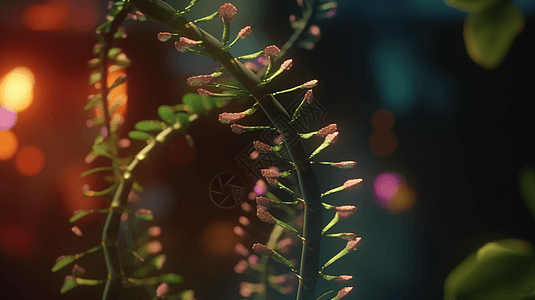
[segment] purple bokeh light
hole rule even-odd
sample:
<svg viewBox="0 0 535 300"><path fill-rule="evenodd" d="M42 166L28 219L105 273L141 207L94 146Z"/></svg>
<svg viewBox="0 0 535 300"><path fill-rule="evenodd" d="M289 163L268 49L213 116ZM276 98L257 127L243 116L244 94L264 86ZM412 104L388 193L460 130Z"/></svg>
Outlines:
<svg viewBox="0 0 535 300"><path fill-rule="evenodd" d="M4 131L9 130L16 124L17 118L17 114L14 110L14 109L7 105L3 105L1 106L0 107L0 131Z"/></svg>
<svg viewBox="0 0 535 300"><path fill-rule="evenodd" d="M387 172L380 174L375 178L374 185L374 193L379 203L384 206L388 206L389 203L392 198L397 192L400 185L403 180L401 176L395 173L391 172Z"/></svg>

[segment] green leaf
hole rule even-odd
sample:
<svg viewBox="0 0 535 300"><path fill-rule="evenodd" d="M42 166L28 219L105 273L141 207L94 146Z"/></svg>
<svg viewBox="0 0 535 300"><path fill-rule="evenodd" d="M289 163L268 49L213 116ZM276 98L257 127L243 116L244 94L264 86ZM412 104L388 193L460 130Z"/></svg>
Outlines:
<svg viewBox="0 0 535 300"><path fill-rule="evenodd" d="M190 93L183 96L183 103L187 105L192 109L194 113L201 115L203 115L207 113L210 108L211 108L209 103L205 99L204 100L202 95L194 94Z"/></svg>
<svg viewBox="0 0 535 300"><path fill-rule="evenodd" d="M91 73L89 83L90 85L95 83L101 80L102 76L102 74L98 71L96 71Z"/></svg>
<svg viewBox="0 0 535 300"><path fill-rule="evenodd" d="M109 58L113 58L114 59L117 55L121 53L122 50L119 48L111 48L108 52L108 56Z"/></svg>
<svg viewBox="0 0 535 300"><path fill-rule="evenodd" d="M152 212L147 210L137 210L135 214L136 217L146 221L152 221L154 217L153 216Z"/></svg>
<svg viewBox="0 0 535 300"><path fill-rule="evenodd" d="M109 90L110 90L122 84L127 81L127 77L126 74L123 74L117 77L117 78L112 84L109 88Z"/></svg>
<svg viewBox="0 0 535 300"><path fill-rule="evenodd" d="M135 124L135 128L138 130L149 131L160 131L164 129L165 128L165 124L161 124L163 123L161 121L149 120L143 120L145 121L140 121Z"/></svg>
<svg viewBox="0 0 535 300"><path fill-rule="evenodd" d="M88 175L96 172L103 171L113 170L113 167L98 167L100 168L96 168L88 170L80 174L80 177L84 177Z"/></svg>
<svg viewBox="0 0 535 300"><path fill-rule="evenodd" d="M161 119L170 125L173 125L176 121L175 115L169 106L165 105L163 105L158 108L158 114Z"/></svg>
<svg viewBox="0 0 535 300"><path fill-rule="evenodd" d="M183 282L183 277L179 275L172 273L168 273L170 274L165 274L160 276L160 280L169 284L179 284Z"/></svg>
<svg viewBox="0 0 535 300"><path fill-rule="evenodd" d="M535 168L525 168L520 172L519 177L519 182L520 192L525 203L528 209L531 213L534 218L535 218Z"/></svg>
<svg viewBox="0 0 535 300"><path fill-rule="evenodd" d="M130 131L128 134L128 136L132 139L137 140L141 140L145 141L151 139L152 137L151 135L143 131Z"/></svg>
<svg viewBox="0 0 535 300"><path fill-rule="evenodd" d="M88 254L93 253L101 249L102 247L102 245L97 245L99 246L96 246L85 251L84 254ZM109 210L107 209L106 209L104 210ZM101 212L100 210L99 212Z"/></svg>
<svg viewBox="0 0 535 300"><path fill-rule="evenodd" d="M52 269L52 272L55 272L59 270L73 262L76 258L74 255L66 255L61 259L56 262Z"/></svg>
<svg viewBox="0 0 535 300"><path fill-rule="evenodd" d="M446 0L446 4L455 8L462 10L466 10L477 11L482 10L502 0Z"/></svg>
<svg viewBox="0 0 535 300"><path fill-rule="evenodd" d="M483 68L488 69L494 69L502 62L512 45L517 35L522 31L524 24L524 19L520 11L514 4L509 1L502 1L492 6L487 9L480 11L468 17L464 24L463 32L466 50L471 59L477 64Z"/></svg>
<svg viewBox="0 0 535 300"><path fill-rule="evenodd" d="M92 108L98 104L101 103L101 96L102 95L98 94L96 95L88 101L88 102L84 107L83 109L86 110L88 110Z"/></svg>
<svg viewBox="0 0 535 300"><path fill-rule="evenodd" d="M71 290L78 286L78 285L75 278L71 278L67 280L66 280L60 290L60 293L63 294L70 290Z"/></svg>
<svg viewBox="0 0 535 300"><path fill-rule="evenodd" d="M175 116L176 123L177 121L183 128L187 128L190 122L189 119L189 115L185 113L177 113Z"/></svg>
<svg viewBox="0 0 535 300"><path fill-rule="evenodd" d="M139 193L142 193L144 189L143 188L143 187L136 182L134 182L132 188L135 191Z"/></svg>
<svg viewBox="0 0 535 300"><path fill-rule="evenodd" d="M447 277L444 284L444 300L462 299L473 300L514 300L527 299L526 295L534 296L533 280L535 276L535 251L532 245L525 241L517 239L505 239L487 243L457 266Z"/></svg>
<svg viewBox="0 0 535 300"><path fill-rule="evenodd" d="M94 144L92 147L92 149L97 155L107 157L113 159L115 158L107 152L104 147L104 145L100 144Z"/></svg>

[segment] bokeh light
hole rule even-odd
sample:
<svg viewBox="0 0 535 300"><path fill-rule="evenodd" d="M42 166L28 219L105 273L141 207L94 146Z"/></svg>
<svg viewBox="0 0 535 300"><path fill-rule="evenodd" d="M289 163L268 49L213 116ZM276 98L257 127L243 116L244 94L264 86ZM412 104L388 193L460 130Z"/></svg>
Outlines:
<svg viewBox="0 0 535 300"><path fill-rule="evenodd" d="M211 256L219 256L226 255L234 253L235 244L239 242L239 238L234 234L234 229L235 225L231 222L225 221L214 221L207 225L204 229L202 235L202 247L205 253Z"/></svg>
<svg viewBox="0 0 535 300"><path fill-rule="evenodd" d="M60 30L64 29L67 25L68 17L69 12L67 7L63 5L49 4L47 5L33 5L29 7L24 11L23 16L23 22L26 27L31 30L40 31L45 31Z"/></svg>
<svg viewBox="0 0 535 300"><path fill-rule="evenodd" d="M111 108L116 107L113 114L118 114L124 116L126 112L128 99L127 94L127 88L128 82L124 82L124 83L116 87L110 91L108 96L110 100L108 103L108 109L113 109ZM107 82L107 86L111 86L120 75L126 74L124 69L121 69L108 73ZM101 106L95 106L95 116L98 118L102 118L104 115ZM100 82L98 82L94 85L96 89L100 89ZM114 116L110 115L110 119Z"/></svg>
<svg viewBox="0 0 535 300"><path fill-rule="evenodd" d="M18 112L22 111L28 107L33 101L33 90L35 82L35 77L31 70L25 67L16 67L6 75L2 79L0 83L0 104L9 105L14 110Z"/></svg>
<svg viewBox="0 0 535 300"><path fill-rule="evenodd" d="M374 184L374 192L377 202L393 214L397 214L405 212L411 209L416 204L416 194L402 176L393 172L380 173L375 179Z"/></svg>
<svg viewBox="0 0 535 300"><path fill-rule="evenodd" d="M38 147L29 145L24 147L19 150L15 158L15 167L18 172L23 175L31 177L36 175L40 173L44 166L45 162L45 157L42 151Z"/></svg>
<svg viewBox="0 0 535 300"><path fill-rule="evenodd" d="M19 144L18 140L16 136L12 131L8 130L6 131L0 131L0 160L7 160L13 157L17 151L18 149Z"/></svg>
<svg viewBox="0 0 535 300"><path fill-rule="evenodd" d="M383 156L383 157L391 155L397 147L397 139L395 134L389 131L376 131L371 135L369 145L370 149L372 153L378 156Z"/></svg>
<svg viewBox="0 0 535 300"><path fill-rule="evenodd" d="M375 178L374 185L374 192L378 202L383 206L388 206L390 201L397 192L400 185L403 180L401 176L395 173L391 172L386 172L379 175Z"/></svg>
<svg viewBox="0 0 535 300"><path fill-rule="evenodd" d="M35 237L30 231L20 227L13 224L8 224L4 223L0 225L0 250L4 253L12 257L23 258L31 255L35 248Z"/></svg>
<svg viewBox="0 0 535 300"><path fill-rule="evenodd" d="M381 108L374 112L371 117L371 123L374 129L380 131L387 131L391 130L394 124L395 120L393 113L385 109Z"/></svg>
<svg viewBox="0 0 535 300"><path fill-rule="evenodd" d="M1 106L0 107L0 131L3 131L11 129L16 124L17 118L17 114L13 108L11 106L7 105L3 105Z"/></svg>

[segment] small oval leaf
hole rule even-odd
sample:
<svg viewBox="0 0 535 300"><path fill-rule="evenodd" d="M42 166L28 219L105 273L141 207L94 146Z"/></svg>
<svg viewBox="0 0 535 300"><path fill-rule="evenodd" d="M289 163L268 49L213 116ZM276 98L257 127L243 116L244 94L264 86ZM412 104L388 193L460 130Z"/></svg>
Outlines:
<svg viewBox="0 0 535 300"><path fill-rule="evenodd" d="M60 293L63 294L70 290L71 290L78 286L78 285L75 278L71 278L66 280L60 290Z"/></svg>
<svg viewBox="0 0 535 300"><path fill-rule="evenodd" d="M168 273L170 274L165 274L160 276L160 280L169 284L179 284L183 282L183 277L179 275L172 273Z"/></svg>
<svg viewBox="0 0 535 300"><path fill-rule="evenodd" d="M59 270L73 262L76 258L74 255L66 255L61 259L56 262L52 269L52 272L55 272Z"/></svg>
<svg viewBox="0 0 535 300"><path fill-rule="evenodd" d="M128 135L131 139L138 140L143 140L143 141L151 139L152 137L151 135L143 131L130 131L128 134Z"/></svg>
<svg viewBox="0 0 535 300"><path fill-rule="evenodd" d="M79 211L75 211L73 215L69 220L70 223L72 223L85 216L95 211L91 210L77 210Z"/></svg>
<svg viewBox="0 0 535 300"><path fill-rule="evenodd" d="M163 105L158 108L158 114L161 119L170 125L172 125L176 122L175 115L169 106L165 105Z"/></svg>
<svg viewBox="0 0 535 300"><path fill-rule="evenodd" d="M148 120L143 120L145 121L140 121L135 124L135 128L138 130L149 131L159 131L163 130L165 126L160 121Z"/></svg>

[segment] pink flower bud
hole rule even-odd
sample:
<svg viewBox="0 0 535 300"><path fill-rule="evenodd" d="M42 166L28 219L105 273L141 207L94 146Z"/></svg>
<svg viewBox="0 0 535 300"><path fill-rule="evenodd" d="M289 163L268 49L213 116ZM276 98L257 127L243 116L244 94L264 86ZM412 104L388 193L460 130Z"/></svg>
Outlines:
<svg viewBox="0 0 535 300"><path fill-rule="evenodd" d="M234 271L238 274L242 274L247 268L248 267L248 263L244 260L240 260L236 266L234 267Z"/></svg>
<svg viewBox="0 0 535 300"><path fill-rule="evenodd" d="M251 26L247 26L240 30L240 32L238 34L238 38L244 39L248 37L252 32L252 30Z"/></svg>
<svg viewBox="0 0 535 300"><path fill-rule="evenodd" d="M277 179L273 178L266 178L266 182L267 180L268 184L273 185L278 185L279 183Z"/></svg>
<svg viewBox="0 0 535 300"><path fill-rule="evenodd" d="M314 36L319 36L321 33L320 28L316 25L311 25L309 29L309 33Z"/></svg>
<svg viewBox="0 0 535 300"><path fill-rule="evenodd" d="M343 234L342 238L346 240L353 241L354 241L358 238L357 237L355 233L343 233Z"/></svg>
<svg viewBox="0 0 535 300"><path fill-rule="evenodd" d="M244 210L246 212L250 212L252 210L252 206L246 202L242 202L240 206L241 206L242 210Z"/></svg>
<svg viewBox="0 0 535 300"><path fill-rule="evenodd" d="M244 226L248 226L250 224L250 220L246 217L244 216L240 216L238 220L241 225Z"/></svg>
<svg viewBox="0 0 535 300"><path fill-rule="evenodd" d="M223 123L221 124L226 124L233 123L238 120L243 118L247 115L243 113L221 113L219 116L219 122Z"/></svg>
<svg viewBox="0 0 535 300"><path fill-rule="evenodd" d="M205 90L201 88L200 88L197 90L200 95L208 96L209 97L213 97L213 93L209 91Z"/></svg>
<svg viewBox="0 0 535 300"><path fill-rule="evenodd" d="M267 178L277 178L281 177L281 174L278 172L274 170L270 169L261 169L262 176L266 177Z"/></svg>
<svg viewBox="0 0 535 300"><path fill-rule="evenodd" d="M222 17L224 19L228 20L232 20L235 16L237 12L237 10L235 6L234 6L230 3L226 3L219 8L219 13Z"/></svg>
<svg viewBox="0 0 535 300"><path fill-rule="evenodd" d="M361 179L352 179L346 181L343 186L344 186L344 190L354 190L358 188L363 185L362 184L363 180Z"/></svg>
<svg viewBox="0 0 535 300"><path fill-rule="evenodd" d="M171 40L172 34L169 32L160 32L158 35L158 40L161 42L165 42L169 40L170 38Z"/></svg>
<svg viewBox="0 0 535 300"><path fill-rule="evenodd" d="M211 82L211 79L212 81L214 77L211 75L200 75L198 76L194 76L187 78L187 84L190 86L203 86Z"/></svg>
<svg viewBox="0 0 535 300"><path fill-rule="evenodd" d="M328 143L334 143L338 140L339 132L333 132L335 133L328 134L325 139Z"/></svg>
<svg viewBox="0 0 535 300"><path fill-rule="evenodd" d="M309 81L303 84L302 87L305 88L312 88L316 86L318 82L319 81L315 79L310 81Z"/></svg>
<svg viewBox="0 0 535 300"><path fill-rule="evenodd" d="M280 49L276 46L275 45L272 45L268 46L263 50L264 54L268 55L269 56L275 56L279 54L280 53Z"/></svg>
<svg viewBox="0 0 535 300"><path fill-rule="evenodd" d="M258 72L260 69L260 67L256 64L250 61L248 61L244 63L244 66L248 69L254 72Z"/></svg>
<svg viewBox="0 0 535 300"><path fill-rule="evenodd" d="M81 230L80 230L78 226L73 226L71 229L73 233L77 235L77 236L81 236L83 235Z"/></svg>
<svg viewBox="0 0 535 300"><path fill-rule="evenodd" d="M354 277L350 275L341 275L334 278L332 279L337 282L342 282L350 280Z"/></svg>
<svg viewBox="0 0 535 300"><path fill-rule="evenodd" d="M356 249L357 244L361 241L361 237L357 237L355 241L348 241L346 245L346 249L349 251L357 250Z"/></svg>
<svg viewBox="0 0 535 300"><path fill-rule="evenodd" d="M347 169L354 168L357 164L357 162L353 161L341 161L343 162L334 163L333 166L334 166L341 169Z"/></svg>
<svg viewBox="0 0 535 300"><path fill-rule="evenodd" d="M310 105L312 103L313 99L313 92L312 90L308 90L305 94L305 98L304 98L306 102L306 103Z"/></svg>
<svg viewBox="0 0 535 300"><path fill-rule="evenodd" d="M254 148L260 152L270 152L272 151L272 147L260 141L253 141L253 144Z"/></svg>
<svg viewBox="0 0 535 300"><path fill-rule="evenodd" d="M276 202L271 199L268 198L263 196L259 196L255 198L257 199L256 200L257 204L268 207L277 204Z"/></svg>
<svg viewBox="0 0 535 300"><path fill-rule="evenodd" d="M274 251L266 246L260 243L257 243L252 246L253 251L254 251L259 254L265 256L269 256L273 255Z"/></svg>
<svg viewBox="0 0 535 300"><path fill-rule="evenodd" d="M238 254L244 256L244 257L249 255L249 251L243 244L239 243L236 243L234 251Z"/></svg>
<svg viewBox="0 0 535 300"><path fill-rule="evenodd" d="M72 275L75 277L82 277L85 273L85 269L81 267L76 264L73 267L72 271Z"/></svg>
<svg viewBox="0 0 535 300"><path fill-rule="evenodd" d="M127 213L122 213L120 219L122 222L125 222L129 220L129 214Z"/></svg>
<svg viewBox="0 0 535 300"><path fill-rule="evenodd" d="M169 288L168 284L164 282L159 285L156 290L156 295L158 298L162 298L162 299L166 297L169 292Z"/></svg>
<svg viewBox="0 0 535 300"><path fill-rule="evenodd" d="M160 226L153 226L149 227L148 231L151 236L156 237L160 236L162 230Z"/></svg>
<svg viewBox="0 0 535 300"><path fill-rule="evenodd" d="M325 137L329 134L333 133L337 131L337 125L333 123L321 129L315 134L316 136Z"/></svg>
<svg viewBox="0 0 535 300"><path fill-rule="evenodd" d="M237 134L240 134L246 131L247 128L245 126L236 124L232 124L231 127L232 131Z"/></svg>
<svg viewBox="0 0 535 300"><path fill-rule="evenodd" d="M287 71L291 68L293 64L293 60L291 59L287 59L289 60L284 61L281 66L280 69Z"/></svg>
<svg viewBox="0 0 535 300"><path fill-rule="evenodd" d="M339 218L345 218L350 216L356 213L357 209L355 206L349 205L345 205L347 206L336 206L335 208L338 214Z"/></svg>
<svg viewBox="0 0 535 300"><path fill-rule="evenodd" d="M271 223L269 224L274 224L274 217L268 212L260 208L258 208L257 211L257 215L261 221L262 220L264 222Z"/></svg>
<svg viewBox="0 0 535 300"><path fill-rule="evenodd" d="M352 291L353 287L345 287L343 288L339 291L337 295L337 299L340 299L346 296Z"/></svg>
<svg viewBox="0 0 535 300"><path fill-rule="evenodd" d="M146 245L146 249L149 253L153 254L157 254L157 253L161 252L161 251L163 247L160 241L154 240L156 241L152 241L147 244Z"/></svg>
<svg viewBox="0 0 535 300"><path fill-rule="evenodd" d="M180 52L186 52L184 51L190 47L188 46L193 46L198 45L197 41L195 41L185 37L181 37L180 36L179 41L175 42L175 48Z"/></svg>

